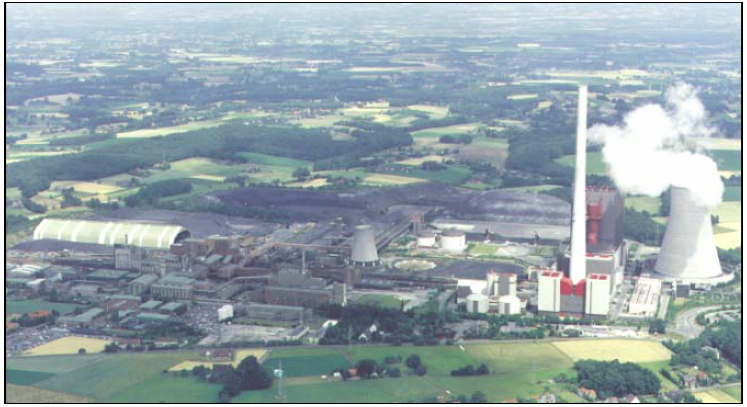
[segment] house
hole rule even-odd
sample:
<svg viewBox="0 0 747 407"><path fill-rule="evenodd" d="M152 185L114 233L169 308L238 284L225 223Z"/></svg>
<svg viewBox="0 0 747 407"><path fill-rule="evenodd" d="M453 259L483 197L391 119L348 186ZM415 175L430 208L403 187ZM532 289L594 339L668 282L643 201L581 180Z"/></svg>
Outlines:
<svg viewBox="0 0 747 407"><path fill-rule="evenodd" d="M697 382L703 385L707 385L709 380L708 381L709 378L707 374L703 371L698 371L696 374L696 376Z"/></svg>
<svg viewBox="0 0 747 407"><path fill-rule="evenodd" d="M683 387L693 389L697 387L697 377L694 375L688 373L682 376L682 381Z"/></svg>
<svg viewBox="0 0 747 407"><path fill-rule="evenodd" d="M19 328L19 324L14 322L6 322L5 327L6 333L9 332L10 332Z"/></svg>
<svg viewBox="0 0 747 407"><path fill-rule="evenodd" d="M542 395L538 398L538 403L545 404L555 404L556 402L556 398L554 394L547 393Z"/></svg>
<svg viewBox="0 0 747 407"><path fill-rule="evenodd" d="M632 394L628 394L625 399L625 402L631 404L637 404L642 402L638 399L638 397Z"/></svg>
<svg viewBox="0 0 747 407"><path fill-rule="evenodd" d="M587 389L582 386L578 390L578 395L587 399L591 401L593 401L597 399L597 395L595 390L591 389Z"/></svg>

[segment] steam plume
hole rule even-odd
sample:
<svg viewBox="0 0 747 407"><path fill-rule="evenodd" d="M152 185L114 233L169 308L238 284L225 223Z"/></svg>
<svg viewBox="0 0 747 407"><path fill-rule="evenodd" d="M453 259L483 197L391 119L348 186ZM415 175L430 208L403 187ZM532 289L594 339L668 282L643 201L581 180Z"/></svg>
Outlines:
<svg viewBox="0 0 747 407"><path fill-rule="evenodd" d="M694 200L703 206L712 207L721 202L724 188L715 162L709 157L698 152L693 152L690 143L693 138L710 136L714 131L707 125L705 108L696 95L695 89L689 85L681 83L670 88L666 95L666 105L651 104L645 105L627 114L621 126L596 125L589 129L589 140L603 145L602 154L614 183L624 192L657 197L671 186L683 187L691 191Z"/></svg>

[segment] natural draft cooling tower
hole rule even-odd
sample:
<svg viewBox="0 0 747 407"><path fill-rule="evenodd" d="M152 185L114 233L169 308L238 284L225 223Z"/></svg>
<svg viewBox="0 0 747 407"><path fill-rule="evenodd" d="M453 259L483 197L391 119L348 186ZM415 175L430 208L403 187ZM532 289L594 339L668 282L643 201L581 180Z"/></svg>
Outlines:
<svg viewBox="0 0 747 407"><path fill-rule="evenodd" d="M379 260L375 240L375 236L373 228L369 225L356 225L351 257L353 264L363 266L372 266L377 264Z"/></svg>
<svg viewBox="0 0 747 407"><path fill-rule="evenodd" d="M682 279L707 279L720 276L722 272L713 235L709 208L701 205L694 201L689 190L678 187L672 187L671 198L671 211L660 253L654 270L665 275Z"/></svg>

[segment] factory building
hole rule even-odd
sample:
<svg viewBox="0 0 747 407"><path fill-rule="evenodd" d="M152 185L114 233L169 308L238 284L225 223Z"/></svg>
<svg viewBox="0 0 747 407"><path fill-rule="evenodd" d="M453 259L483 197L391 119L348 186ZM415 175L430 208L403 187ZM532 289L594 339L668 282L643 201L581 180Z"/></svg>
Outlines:
<svg viewBox="0 0 747 407"><path fill-rule="evenodd" d="M142 295L147 293L150 291L150 287L158 280L158 276L151 274L144 274L129 282L129 292L133 295Z"/></svg>
<svg viewBox="0 0 747 407"><path fill-rule="evenodd" d="M501 315L515 315L521 313L521 300L517 296L513 295L504 295L499 298L498 303L498 313Z"/></svg>
<svg viewBox="0 0 747 407"><path fill-rule="evenodd" d="M606 317L609 313L610 309L611 294L610 293L611 280L609 276L604 274L590 274L587 278L585 288L586 295L584 312L586 316Z"/></svg>
<svg viewBox="0 0 747 407"><path fill-rule="evenodd" d="M564 277L562 273L554 270L545 270L538 273L538 310L539 314L556 313L560 312L561 281Z"/></svg>
<svg viewBox="0 0 747 407"><path fill-rule="evenodd" d="M189 299L193 298L195 289L194 286L196 280L188 277L173 275L167 275L151 286L151 293L155 298L168 299Z"/></svg>
<svg viewBox="0 0 747 407"><path fill-rule="evenodd" d="M662 281L658 279L645 277L638 278L634 291L629 303L628 314L653 317L657 311L662 290Z"/></svg>
<svg viewBox="0 0 747 407"><path fill-rule="evenodd" d="M501 273L492 271L487 274L487 294L491 297L516 296L517 284L517 275L514 273Z"/></svg>
<svg viewBox="0 0 747 407"><path fill-rule="evenodd" d="M482 294L478 293L474 293L467 296L466 301L467 312L474 313L487 313L489 308L488 297Z"/></svg>
<svg viewBox="0 0 747 407"><path fill-rule="evenodd" d="M441 245L441 249L447 252L454 253L461 253L467 248L466 241L466 236L464 232L457 230L454 229L450 230L446 230L442 232L440 241Z"/></svg>
<svg viewBox="0 0 747 407"><path fill-rule="evenodd" d="M34 240L48 239L105 245L130 244L139 247L164 250L169 250L170 246L177 242L190 236L190 232L181 226L153 223L149 224L118 222L107 222L45 218L35 229L33 235Z"/></svg>

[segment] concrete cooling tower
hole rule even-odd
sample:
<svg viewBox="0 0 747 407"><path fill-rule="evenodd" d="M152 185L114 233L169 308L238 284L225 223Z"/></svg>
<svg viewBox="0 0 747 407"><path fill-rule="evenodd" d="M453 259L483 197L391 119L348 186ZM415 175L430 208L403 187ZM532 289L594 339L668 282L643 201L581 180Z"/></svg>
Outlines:
<svg viewBox="0 0 747 407"><path fill-rule="evenodd" d="M351 259L353 264L363 266L373 266L378 264L379 259L376 246L374 230L370 225L358 225L356 227L352 249Z"/></svg>
<svg viewBox="0 0 747 407"><path fill-rule="evenodd" d="M677 187L672 187L671 200L671 211L660 253L655 266L655 271L663 275L685 280L701 280L717 278L722 276L722 272L713 235L709 208L696 203L693 199L689 190Z"/></svg>

